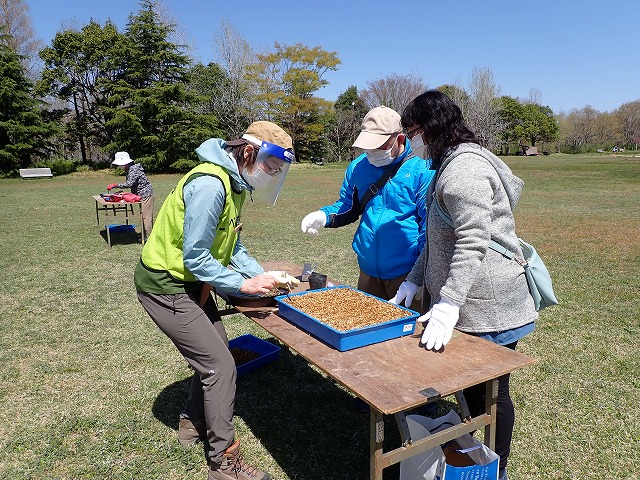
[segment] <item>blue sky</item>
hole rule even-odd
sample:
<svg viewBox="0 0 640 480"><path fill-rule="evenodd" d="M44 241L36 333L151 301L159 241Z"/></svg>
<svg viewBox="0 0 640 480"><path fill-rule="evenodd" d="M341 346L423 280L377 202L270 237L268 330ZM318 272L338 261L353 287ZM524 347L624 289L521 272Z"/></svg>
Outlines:
<svg viewBox="0 0 640 480"><path fill-rule="evenodd" d="M600 111L612 111L624 103L640 99L640 0L611 0L604 2L589 0L540 0L529 2L506 0L411 1L407 2L347 0L323 0L311 2L302 0L238 1L200 0L163 0L163 4L185 34L194 58L205 63L215 60L213 39L222 19L234 26L256 51L270 51L275 41L285 44L299 43L336 52L341 61L337 71L324 75L330 84L318 92L319 96L332 101L352 84L363 90L369 82L390 74L421 76L429 88L452 82L468 87L474 68L490 68L501 94L527 99L532 88L541 92L540 103L549 106L557 113L588 105ZM137 12L140 4L134 0L26 0L37 37L48 45L62 25L82 26L92 18L102 23L109 18L120 28L125 28L129 14Z"/></svg>

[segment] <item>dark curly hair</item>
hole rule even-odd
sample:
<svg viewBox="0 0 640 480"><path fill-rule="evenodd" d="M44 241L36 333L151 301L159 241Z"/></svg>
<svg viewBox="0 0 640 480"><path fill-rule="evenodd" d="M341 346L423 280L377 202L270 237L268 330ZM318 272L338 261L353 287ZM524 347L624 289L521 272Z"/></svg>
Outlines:
<svg viewBox="0 0 640 480"><path fill-rule="evenodd" d="M442 158L449 148L454 148L463 143L468 142L479 143L475 135L468 127L465 122L460 108L445 94L437 90L427 90L411 101L405 108L401 116L401 123L405 129L415 124L424 127L425 142L429 144L429 151L432 161L433 167L438 169L442 162Z"/></svg>

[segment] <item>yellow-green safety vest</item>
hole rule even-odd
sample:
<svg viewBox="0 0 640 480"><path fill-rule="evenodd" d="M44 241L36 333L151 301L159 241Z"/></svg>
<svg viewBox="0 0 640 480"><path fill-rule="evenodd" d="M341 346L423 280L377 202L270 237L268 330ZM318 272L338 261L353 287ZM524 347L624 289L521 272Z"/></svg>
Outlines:
<svg viewBox="0 0 640 480"><path fill-rule="evenodd" d="M168 272L174 279L185 282L194 282L198 281L185 267L183 259L184 222L185 208L183 193L184 186L193 179L203 175L213 176L221 180L225 190L225 204L216 229L213 245L210 250L212 256L225 266L229 264L238 236L238 226L242 207L247 191L236 192L232 189L230 176L225 169L215 164L206 162L199 165L194 168L181 179L165 200L154 223L152 233L142 249L141 259L144 265L151 269Z"/></svg>

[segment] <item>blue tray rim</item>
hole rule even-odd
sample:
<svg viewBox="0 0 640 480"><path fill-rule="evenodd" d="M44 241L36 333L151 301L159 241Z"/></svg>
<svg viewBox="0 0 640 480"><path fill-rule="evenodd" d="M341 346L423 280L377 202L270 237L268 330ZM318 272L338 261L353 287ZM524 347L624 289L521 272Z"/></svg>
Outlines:
<svg viewBox="0 0 640 480"><path fill-rule="evenodd" d="M391 304L409 313L406 317L389 320L389 321L348 330L338 330L329 325L309 316L294 306L283 301L283 299L294 296L298 296L310 293L338 289L348 289L353 290L386 303L391 303L387 300L385 300L347 285L339 285L313 290L281 295L275 297L277 304L284 303L286 308L289 308L317 322L329 330L339 335L345 336L354 332L365 331L383 325L393 325L402 323L419 318L419 313L400 305Z"/></svg>
<svg viewBox="0 0 640 480"><path fill-rule="evenodd" d="M250 343L258 344L264 347L265 352L258 352L249 348L245 348L261 355L260 356L236 367L238 376L240 376L273 361L279 356L281 349L282 348L272 343L248 333L237 336L229 340L229 348L237 347L242 348L242 345L247 345L245 341L249 339Z"/></svg>

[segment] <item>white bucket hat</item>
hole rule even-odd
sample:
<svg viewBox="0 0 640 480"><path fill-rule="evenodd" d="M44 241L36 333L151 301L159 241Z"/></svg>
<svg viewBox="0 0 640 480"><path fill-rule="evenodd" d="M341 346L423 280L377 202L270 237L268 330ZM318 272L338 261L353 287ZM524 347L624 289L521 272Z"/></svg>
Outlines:
<svg viewBox="0 0 640 480"><path fill-rule="evenodd" d="M133 162L128 153L123 151L124 152L118 152L115 154L115 158L113 162L112 161L112 165L123 166Z"/></svg>

